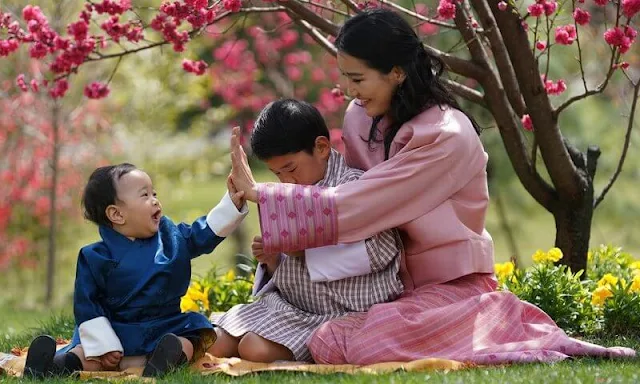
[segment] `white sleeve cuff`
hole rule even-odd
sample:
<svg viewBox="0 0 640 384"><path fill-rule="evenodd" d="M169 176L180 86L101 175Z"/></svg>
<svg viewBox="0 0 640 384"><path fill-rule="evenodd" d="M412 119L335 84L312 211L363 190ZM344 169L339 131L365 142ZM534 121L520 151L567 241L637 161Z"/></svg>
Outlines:
<svg viewBox="0 0 640 384"><path fill-rule="evenodd" d="M234 231L246 216L248 213L248 207L246 201L239 212L227 191L217 206L212 209L207 216L206 220L208 225L215 234L220 237L227 237Z"/></svg>
<svg viewBox="0 0 640 384"><path fill-rule="evenodd" d="M252 290L252 296L258 297L270 292L277 290L273 278L267 276L266 267L264 264L259 264L256 270L254 278L254 282ZM279 259L278 266L287 256L281 253Z"/></svg>
<svg viewBox="0 0 640 384"><path fill-rule="evenodd" d="M355 243L331 245L316 248L312 248L305 250L305 259L307 268L312 282L320 282L333 281L351 277L359 276L368 274L372 272L369 256L365 244L365 240Z"/></svg>
<svg viewBox="0 0 640 384"><path fill-rule="evenodd" d="M79 325L79 331L80 341L86 358L99 357L109 352L116 351L123 353L125 353L118 337L115 333L109 321L106 317L99 317L86 321Z"/></svg>

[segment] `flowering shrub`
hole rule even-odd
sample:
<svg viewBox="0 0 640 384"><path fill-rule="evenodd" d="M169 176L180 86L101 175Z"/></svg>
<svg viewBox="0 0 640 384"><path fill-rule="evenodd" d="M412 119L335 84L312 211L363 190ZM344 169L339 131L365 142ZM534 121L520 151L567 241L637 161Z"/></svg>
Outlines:
<svg viewBox="0 0 640 384"><path fill-rule="evenodd" d="M564 256L558 248L553 248L546 252L539 250L532 255L534 263L531 267L524 269L517 269L511 261L495 265L495 272L498 279L500 289L511 291L521 299L529 302L541 308L554 319L558 325L570 334L619 334L640 335L640 262L618 248L604 245L589 252L589 260L586 277L582 279L584 271L572 272L567 266L554 264Z"/></svg>
<svg viewBox="0 0 640 384"><path fill-rule="evenodd" d="M193 280L186 294L181 298L181 310L184 312L190 311L202 313L207 316L214 312L223 312L228 310L235 305L249 303L253 301L252 293L253 279L254 275L252 274L247 277L237 276L232 269L225 274L220 276L215 267L209 271L205 277Z"/></svg>

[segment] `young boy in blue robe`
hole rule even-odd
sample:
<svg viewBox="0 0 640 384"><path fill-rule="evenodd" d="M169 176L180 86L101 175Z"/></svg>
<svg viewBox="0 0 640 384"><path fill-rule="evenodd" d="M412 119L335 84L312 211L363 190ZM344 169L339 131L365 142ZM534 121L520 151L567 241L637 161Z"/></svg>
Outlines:
<svg viewBox="0 0 640 384"><path fill-rule="evenodd" d="M97 225L102 240L84 247L79 251L74 292L74 313L76 325L73 339L69 346L57 353L55 340L45 334L34 339L28 351L24 373L28 377L44 377L70 374L76 370L93 371L126 369L126 366L144 365L143 376L158 376L183 363L190 361L215 341L215 333L209 320L201 314L192 312L181 313L180 300L189 287L191 275L191 259L212 252L240 223L249 211L241 193L237 193L230 182L227 183L229 190L216 207L190 225L183 223L175 224L162 214L162 207L148 175L130 163L97 168L90 177L82 198L85 217Z"/></svg>

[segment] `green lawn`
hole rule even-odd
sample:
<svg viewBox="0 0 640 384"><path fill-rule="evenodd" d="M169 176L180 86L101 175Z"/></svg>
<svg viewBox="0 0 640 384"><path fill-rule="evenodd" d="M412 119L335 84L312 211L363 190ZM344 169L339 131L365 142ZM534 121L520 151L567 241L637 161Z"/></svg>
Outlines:
<svg viewBox="0 0 640 384"><path fill-rule="evenodd" d="M445 372L410 373L402 372L374 376L361 374L357 375L338 374L328 375L318 375L303 373L263 373L234 378L222 374L206 376L195 374L183 369L157 381L159 383L217 383L224 382L253 383L319 383L323 382L354 384L377 383L422 383L426 382L441 383L462 383L466 384L483 383L556 383L560 384L575 383L637 383L640 379L640 359L614 361L606 359L583 358L552 364L529 364L508 366L471 368L463 371ZM54 336L69 337L72 329L70 317L52 317L44 323L41 330L34 330L0 340L0 350L8 350L14 346L26 346L33 335L43 332ZM600 340L596 342L608 345L624 345L640 350L640 340L621 339L619 340ZM0 381L10 383L26 382L14 378L0 377ZM76 381L71 379L60 379L56 380L48 380L47 383L70 383Z"/></svg>

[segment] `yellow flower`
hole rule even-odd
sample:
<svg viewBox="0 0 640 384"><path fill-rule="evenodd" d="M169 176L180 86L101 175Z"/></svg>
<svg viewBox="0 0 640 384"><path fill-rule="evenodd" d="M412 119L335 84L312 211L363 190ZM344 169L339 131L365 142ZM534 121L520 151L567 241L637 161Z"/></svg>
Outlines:
<svg viewBox="0 0 640 384"><path fill-rule="evenodd" d="M536 263L542 263L546 261L547 261L547 254L541 250L539 248L534 254L532 257L533 261Z"/></svg>
<svg viewBox="0 0 640 384"><path fill-rule="evenodd" d="M629 267L634 270L640 270L640 259L639 261L635 261L631 263Z"/></svg>
<svg viewBox="0 0 640 384"><path fill-rule="evenodd" d="M636 275L633 280L631 285L630 290L632 292L639 292L640 290L640 275Z"/></svg>
<svg viewBox="0 0 640 384"><path fill-rule="evenodd" d="M591 261L593 257L593 255L592 251L588 251L587 256L588 261Z"/></svg>
<svg viewBox="0 0 640 384"><path fill-rule="evenodd" d="M199 310L199 306L193 300L186 296L183 296L181 300L180 307L182 312L189 312L187 311L198 312Z"/></svg>
<svg viewBox="0 0 640 384"><path fill-rule="evenodd" d="M229 281L233 281L235 278L235 273L233 269L230 269L225 276L225 280Z"/></svg>
<svg viewBox="0 0 640 384"><path fill-rule="evenodd" d="M608 287L604 286L600 286L594 290L591 301L592 305L600 306L603 305L607 298L613 296L613 294Z"/></svg>
<svg viewBox="0 0 640 384"><path fill-rule="evenodd" d="M610 287L608 288L615 286L618 282L618 278L609 273L607 273L598 281L597 286L600 287Z"/></svg>
<svg viewBox="0 0 640 384"><path fill-rule="evenodd" d="M514 272L514 264L510 261L503 263L496 263L494 266L496 275L500 281L503 281Z"/></svg>
<svg viewBox="0 0 640 384"><path fill-rule="evenodd" d="M563 258L563 254L561 250L559 248L555 247L550 249L547 253L547 259L553 262L556 262Z"/></svg>

